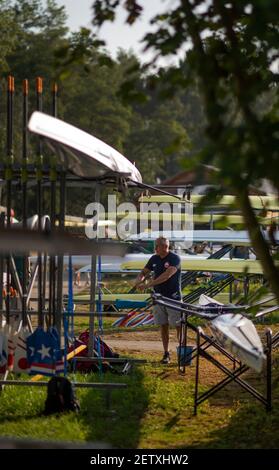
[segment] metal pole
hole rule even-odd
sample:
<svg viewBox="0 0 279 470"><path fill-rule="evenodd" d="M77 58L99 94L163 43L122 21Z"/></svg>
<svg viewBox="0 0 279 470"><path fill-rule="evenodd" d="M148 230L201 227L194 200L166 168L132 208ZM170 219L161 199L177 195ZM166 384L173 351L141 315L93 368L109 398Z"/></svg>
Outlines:
<svg viewBox="0 0 279 470"><path fill-rule="evenodd" d="M210 216L210 230L213 230L214 229L214 225L213 214L211 211ZM213 244L214 243L210 242L209 246L211 254L213 253Z"/></svg>
<svg viewBox="0 0 279 470"><path fill-rule="evenodd" d="M58 331L61 335L61 324L63 308L63 269L64 259L63 255L58 255L57 278L57 306L54 313L54 319L53 317L54 324ZM66 174L62 171L60 174L60 197L59 220L59 230L64 232L65 220L66 193Z"/></svg>
<svg viewBox="0 0 279 470"><path fill-rule="evenodd" d="M196 366L195 383L194 402L194 415L198 414L197 413L198 399L198 391L199 373L199 365L200 347L200 329L198 326L197 331L197 349Z"/></svg>
<svg viewBox="0 0 279 470"><path fill-rule="evenodd" d="M185 367L181 367L181 357L182 347L182 343L184 343L185 331L185 314L181 313L180 325L179 338L178 359L178 371L180 374L184 374L185 372Z"/></svg>
<svg viewBox="0 0 279 470"><path fill-rule="evenodd" d="M271 329L267 329L266 333L267 345L267 352L266 357L267 355L266 367L267 371L266 374L267 378L266 393L266 399L267 403L266 408L267 411L271 411L272 407L272 333Z"/></svg>
<svg viewBox="0 0 279 470"><path fill-rule="evenodd" d="M229 285L229 302L232 303L233 295L233 287L234 279ZM232 259L232 249L230 249L229 254L229 258Z"/></svg>
<svg viewBox="0 0 279 470"><path fill-rule="evenodd" d="M42 151L42 140L39 136L37 152L37 166L36 170L37 188L37 201L38 223L38 231L42 231L42 166L43 162ZM38 317L38 325L42 327L44 326L43 305L42 275L42 257L41 253L38 253ZM43 83L41 78L37 76L36 83L36 90L37 110L42 112L42 101Z"/></svg>
<svg viewBox="0 0 279 470"><path fill-rule="evenodd" d="M50 256L49 277L49 323L51 323L51 319L54 315L56 307L56 269L56 263L55 256ZM55 229L56 213L56 186L57 176L55 154L51 160L50 176L51 186L50 196L51 202L50 215L51 213L51 229L52 233ZM56 83L54 83L52 89L52 115L57 118L57 93L58 89Z"/></svg>
<svg viewBox="0 0 279 470"><path fill-rule="evenodd" d="M188 321L188 314L184 313L182 316L180 335L179 350L178 359L179 373L181 374L185 374L186 368L186 361L188 360L187 347L187 341ZM181 362L182 358L183 360L182 365ZM183 350L183 355L182 353Z"/></svg>
<svg viewBox="0 0 279 470"><path fill-rule="evenodd" d="M95 297L96 295L96 267L97 259L96 255L92 255L91 260L91 275L90 298L90 313L93 313L89 320L89 336L88 353L89 357L93 356L94 344L94 333L95 313L94 315L96 303ZM95 202L99 202L100 194L100 189L98 183L96 183L94 195ZM98 221L97 219L96 227L97 233L98 237Z"/></svg>
<svg viewBox="0 0 279 470"><path fill-rule="evenodd" d="M98 266L98 280L97 278L98 286L98 300L96 306L97 304L98 318L98 333L102 334L103 333L102 314L102 291L101 286L102 276L102 272L101 257L100 254L97 258Z"/></svg>
<svg viewBox="0 0 279 470"><path fill-rule="evenodd" d="M23 82L23 117L22 140L22 167L21 171L22 193L22 217L23 229L27 228L27 165L28 132L27 130L28 118L28 98L29 86L28 81L26 78ZM28 257L24 255L23 260L22 287L22 316L23 326L26 326L27 322L27 287L28 277L27 273L28 269Z"/></svg>
<svg viewBox="0 0 279 470"><path fill-rule="evenodd" d="M7 101L7 164L5 170L5 175L7 191L7 228L9 229L11 225L11 200L12 186L11 188L12 180L13 151L13 107L14 85L14 77L10 76L8 78ZM10 286L11 288L10 279L10 254L8 254L7 259L7 286L6 309L7 323L9 323L10 318Z"/></svg>

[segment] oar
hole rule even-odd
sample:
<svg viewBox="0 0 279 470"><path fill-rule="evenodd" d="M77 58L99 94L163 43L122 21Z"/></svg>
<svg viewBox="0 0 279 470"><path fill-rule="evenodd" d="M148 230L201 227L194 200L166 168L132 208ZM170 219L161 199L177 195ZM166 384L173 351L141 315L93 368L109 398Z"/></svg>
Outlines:
<svg viewBox="0 0 279 470"><path fill-rule="evenodd" d="M37 202L38 224L38 231L40 232L42 229L41 223L42 223L42 168L43 161L42 152L42 139L40 138L38 139L37 154L36 170L37 190ZM44 328L43 305L43 300L42 277L42 256L39 249L38 256L38 325ZM36 107L38 111L42 111L42 101L43 83L41 78L37 76L36 83Z"/></svg>
<svg viewBox="0 0 279 470"><path fill-rule="evenodd" d="M8 76L7 103L7 162L5 170L5 175L7 191L7 228L9 229L11 225L11 210L12 180L13 153L13 108L14 86L14 77ZM9 323L10 315L10 274L11 270L10 265L10 251L7 251L8 256L7 257L7 290L6 307L6 311L7 323Z"/></svg>

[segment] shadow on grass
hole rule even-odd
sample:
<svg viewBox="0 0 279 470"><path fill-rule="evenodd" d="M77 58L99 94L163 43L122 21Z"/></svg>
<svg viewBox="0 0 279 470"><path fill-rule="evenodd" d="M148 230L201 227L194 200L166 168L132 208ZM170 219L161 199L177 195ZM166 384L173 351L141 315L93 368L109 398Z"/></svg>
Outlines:
<svg viewBox="0 0 279 470"><path fill-rule="evenodd" d="M210 399L210 406L220 406L220 403L228 409L229 415L226 425L223 425L218 428L213 428L208 434L207 441L204 445L200 442L190 448L212 448L219 449L223 448L236 449L274 449L279 447L279 435L278 431L279 425L279 373L275 370L272 388L272 410L268 412L265 406L249 394L245 392L236 384L232 384L225 390L216 394L216 396ZM250 377L254 386L259 385L260 381L255 380L255 377ZM259 391L263 392L264 388Z"/></svg>
<svg viewBox="0 0 279 470"><path fill-rule="evenodd" d="M172 428L176 426L179 421L180 415L180 413L176 413L175 415L171 417L165 425L165 429L166 431L170 431Z"/></svg>
<svg viewBox="0 0 279 470"><path fill-rule="evenodd" d="M209 436L210 440L209 445L202 446L198 445L190 448L213 448L218 449L222 448L233 449L254 449L252 448L270 449L274 448L278 449L279 445L278 427L279 425L279 414L276 408L273 411L268 413L265 410L260 404L251 404L240 408L231 419L229 425L223 428L211 432ZM278 407L278 401L276 407Z"/></svg>
<svg viewBox="0 0 279 470"><path fill-rule="evenodd" d="M134 367L129 375L118 375L107 372L101 375L95 374L86 375L77 373L68 377L71 381L84 382L95 382L126 383L128 388L111 390L110 409L107 408L106 399L106 391L102 390L83 388L76 388L76 393L81 405L81 412L76 414L72 412L46 416L43 413L47 391L46 387L41 388L35 387L20 387L16 386L6 387L0 395L0 435L21 438L22 436L30 438L55 440L59 441L63 440L85 442L102 442L116 448L136 448L139 442L140 428L140 422L147 408L148 402L148 393L143 386L143 374L140 368Z"/></svg>
<svg viewBox="0 0 279 470"><path fill-rule="evenodd" d="M110 407L106 407L105 391L99 391L95 389L88 389L81 398L81 415L84 425L87 430L86 435L86 440L91 441L97 440L107 442L117 448L137 448L140 435L140 423L147 408L148 404L148 392L143 386L143 374L140 368L135 367L129 375L115 375L108 372L100 376L96 374L89 376L87 381L98 382L127 383L127 389L116 389L111 391Z"/></svg>

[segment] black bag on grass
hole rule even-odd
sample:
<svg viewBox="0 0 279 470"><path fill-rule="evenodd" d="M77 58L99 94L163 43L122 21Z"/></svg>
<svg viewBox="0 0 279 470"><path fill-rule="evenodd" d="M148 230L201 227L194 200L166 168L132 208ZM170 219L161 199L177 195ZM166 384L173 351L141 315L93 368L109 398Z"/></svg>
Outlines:
<svg viewBox="0 0 279 470"><path fill-rule="evenodd" d="M58 413L66 411L74 411L78 412L80 410L80 406L78 401L75 396L74 388L71 382L67 378L55 376L56 377L52 377L48 383L47 390L47 398L46 398L44 414L48 415L51 414Z"/></svg>

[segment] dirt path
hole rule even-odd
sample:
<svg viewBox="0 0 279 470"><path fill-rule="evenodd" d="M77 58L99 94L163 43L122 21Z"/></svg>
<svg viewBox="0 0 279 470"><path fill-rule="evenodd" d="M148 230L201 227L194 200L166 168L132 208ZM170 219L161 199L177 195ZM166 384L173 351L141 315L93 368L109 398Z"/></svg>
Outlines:
<svg viewBox="0 0 279 470"><path fill-rule="evenodd" d="M105 339L112 348L116 351L132 351L137 352L146 351L162 353L163 349L159 331L131 331L127 330L119 333L106 334ZM169 351L176 353L177 342L176 337L176 332L171 330L170 335Z"/></svg>
<svg viewBox="0 0 279 470"><path fill-rule="evenodd" d="M163 350L161 342L157 341L134 340L116 339L108 339L108 344L116 351L126 350L138 352L145 351L158 352L162 352ZM177 344L170 341L169 348L170 352L175 352Z"/></svg>

